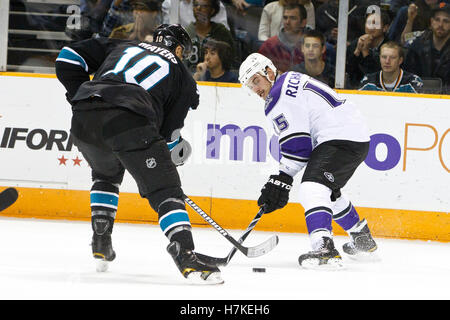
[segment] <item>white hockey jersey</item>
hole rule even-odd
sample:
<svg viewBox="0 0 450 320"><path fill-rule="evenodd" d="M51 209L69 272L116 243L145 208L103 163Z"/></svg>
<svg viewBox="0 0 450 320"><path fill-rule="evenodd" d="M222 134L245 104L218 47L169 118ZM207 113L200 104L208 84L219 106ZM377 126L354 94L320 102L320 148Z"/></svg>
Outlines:
<svg viewBox="0 0 450 320"><path fill-rule="evenodd" d="M307 163L312 150L321 143L332 140L345 140L359 142L366 142L370 140L367 126L364 119L354 104L339 96L334 90L323 83L314 79L307 75L295 72L287 72L278 77L266 99L265 108L265 116L279 137L280 150L281 154L280 165L281 170L293 176L301 170Z"/></svg>

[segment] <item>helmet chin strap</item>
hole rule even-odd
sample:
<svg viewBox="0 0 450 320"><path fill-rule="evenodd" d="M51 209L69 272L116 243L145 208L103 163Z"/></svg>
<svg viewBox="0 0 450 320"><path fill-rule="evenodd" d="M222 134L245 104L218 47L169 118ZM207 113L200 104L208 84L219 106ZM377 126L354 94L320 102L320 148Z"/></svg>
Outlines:
<svg viewBox="0 0 450 320"><path fill-rule="evenodd" d="M263 77L264 76L265 76L267 80L271 83L271 86L273 86L275 81L276 80L278 76L276 70L275 72L271 69L274 73L275 75L274 80L270 80L268 71L267 70L268 67L269 69L271 68L267 66L265 70L264 71Z"/></svg>

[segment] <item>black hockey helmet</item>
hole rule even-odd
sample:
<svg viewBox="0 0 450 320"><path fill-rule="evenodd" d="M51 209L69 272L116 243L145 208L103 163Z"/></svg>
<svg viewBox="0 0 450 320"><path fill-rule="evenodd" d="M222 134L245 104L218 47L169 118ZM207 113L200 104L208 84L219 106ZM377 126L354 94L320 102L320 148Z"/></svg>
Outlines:
<svg viewBox="0 0 450 320"><path fill-rule="evenodd" d="M179 24L162 24L153 32L153 41L157 43L161 43L165 46L169 48L174 53L176 48L179 44L183 49L183 58L187 60L190 56L192 51L192 43L191 39L189 35L183 27Z"/></svg>

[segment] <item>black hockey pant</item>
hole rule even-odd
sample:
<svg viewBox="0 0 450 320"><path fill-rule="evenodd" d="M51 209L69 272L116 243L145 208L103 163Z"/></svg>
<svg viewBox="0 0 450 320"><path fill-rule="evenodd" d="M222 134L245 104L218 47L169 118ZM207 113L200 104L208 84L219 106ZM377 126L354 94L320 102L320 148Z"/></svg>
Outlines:
<svg viewBox="0 0 450 320"><path fill-rule="evenodd" d="M77 102L91 104L92 108L88 111L74 111L72 121L71 133L75 144L83 155L92 169L92 181L98 180L107 181L113 184L120 184L123 179L125 169L129 172L136 182L141 196L147 198L154 211L159 212L159 204L169 198L183 199L183 193L179 176L175 166L172 162L169 150L165 141L158 133L157 128L144 117L123 108L107 108L100 106L106 102L95 100Z"/></svg>

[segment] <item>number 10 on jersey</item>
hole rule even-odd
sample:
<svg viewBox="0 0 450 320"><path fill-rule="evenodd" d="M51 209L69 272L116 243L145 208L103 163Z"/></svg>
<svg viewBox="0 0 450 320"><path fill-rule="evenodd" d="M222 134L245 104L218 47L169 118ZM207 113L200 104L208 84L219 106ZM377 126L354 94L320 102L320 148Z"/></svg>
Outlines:
<svg viewBox="0 0 450 320"><path fill-rule="evenodd" d="M136 46L125 49L122 56L116 64L115 68L103 74L102 77L112 73L116 75L123 72L125 82L139 85L146 90L150 90L155 85L169 74L170 66L168 62L157 55L146 55L142 58L138 60L133 64L130 64L130 60L145 50Z"/></svg>

